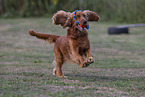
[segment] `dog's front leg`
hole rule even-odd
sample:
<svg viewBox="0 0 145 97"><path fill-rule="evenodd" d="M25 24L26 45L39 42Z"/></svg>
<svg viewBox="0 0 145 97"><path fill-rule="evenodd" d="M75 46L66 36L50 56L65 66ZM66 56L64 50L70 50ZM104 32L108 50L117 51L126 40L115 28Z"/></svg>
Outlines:
<svg viewBox="0 0 145 97"><path fill-rule="evenodd" d="M87 67L88 66L96 60L92 57L91 52L91 50L89 48L86 53L86 59L83 64L84 67Z"/></svg>
<svg viewBox="0 0 145 97"><path fill-rule="evenodd" d="M72 48L72 55L73 59L76 63L80 65L80 67L84 67L82 65L84 61L83 57L81 56L75 48Z"/></svg>
<svg viewBox="0 0 145 97"><path fill-rule="evenodd" d="M82 64L84 61L83 57L79 54L79 52L78 45L76 45L77 43L75 39L70 38L69 40L70 50L70 55L72 56L70 56L72 60L76 62L76 63L80 65L80 67L83 67Z"/></svg>

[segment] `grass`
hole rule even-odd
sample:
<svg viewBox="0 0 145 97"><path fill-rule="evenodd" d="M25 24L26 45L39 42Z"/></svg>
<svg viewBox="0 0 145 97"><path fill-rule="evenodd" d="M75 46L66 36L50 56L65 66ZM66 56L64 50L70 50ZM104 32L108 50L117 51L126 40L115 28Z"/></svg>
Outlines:
<svg viewBox="0 0 145 97"><path fill-rule="evenodd" d="M66 35L66 29L63 29L59 26L52 25L51 19L43 18L29 18L27 19L0 19L0 82L0 96L5 97L21 97L25 96L46 97L70 97L81 96L86 97L95 96L106 97L110 97L114 96L118 97L123 96L130 96L141 97L145 96L145 36L145 27L130 28L130 34L126 35L107 35L107 28L110 26L122 25L123 24L105 23L97 22L90 23L89 36L91 44L93 55L96 61L87 68L79 68L79 66L75 64L65 64L63 67L64 74L68 77L66 78L59 78L52 75L52 71L54 66L50 64L54 61L53 48L53 44L49 44L41 40L39 40L33 37L29 36L28 31L29 29L33 29L39 32L48 33L59 35Z"/></svg>

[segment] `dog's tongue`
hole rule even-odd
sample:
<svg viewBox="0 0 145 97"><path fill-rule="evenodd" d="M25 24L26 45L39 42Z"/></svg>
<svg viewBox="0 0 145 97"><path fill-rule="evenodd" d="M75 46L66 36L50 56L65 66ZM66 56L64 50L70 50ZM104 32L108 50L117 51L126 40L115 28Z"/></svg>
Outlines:
<svg viewBox="0 0 145 97"><path fill-rule="evenodd" d="M80 25L80 27L85 28L87 26L85 25Z"/></svg>
<svg viewBox="0 0 145 97"><path fill-rule="evenodd" d="M78 26L81 32L82 30L82 32L85 31L85 27L87 26L83 25L78 25Z"/></svg>

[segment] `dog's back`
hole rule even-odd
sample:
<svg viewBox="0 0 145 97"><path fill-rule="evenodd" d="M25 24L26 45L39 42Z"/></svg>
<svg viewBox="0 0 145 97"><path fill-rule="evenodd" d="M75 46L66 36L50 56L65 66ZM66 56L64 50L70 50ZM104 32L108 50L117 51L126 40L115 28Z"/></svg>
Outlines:
<svg viewBox="0 0 145 97"><path fill-rule="evenodd" d="M77 63L81 67L87 67L92 63L94 62L94 58L92 57L90 47L90 43L88 37L87 29L89 29L89 26L88 21L99 21L100 19L100 17L94 12L87 10L83 11L79 10L76 10L76 11L72 13L63 11L58 11L53 17L53 24L57 25L61 25L63 28L68 27L69 27L67 30L67 35L65 36L61 36L53 35L49 34L37 33L31 30L30 29L29 34L32 36L36 36L37 38L45 40L50 42L51 43L55 43L54 46L55 61L52 63L55 63L55 67L53 71L53 75L56 75L60 77L63 77L62 67L65 61L71 60ZM86 58L83 57L85 56Z"/></svg>

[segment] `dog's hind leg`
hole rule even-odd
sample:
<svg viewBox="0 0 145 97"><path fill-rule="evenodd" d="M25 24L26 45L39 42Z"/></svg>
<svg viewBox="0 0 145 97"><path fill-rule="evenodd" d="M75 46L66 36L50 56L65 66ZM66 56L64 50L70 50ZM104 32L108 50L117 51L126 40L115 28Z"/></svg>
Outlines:
<svg viewBox="0 0 145 97"><path fill-rule="evenodd" d="M53 71L53 75L56 75L56 69L54 67ZM55 59L51 65L55 65L56 64Z"/></svg>
<svg viewBox="0 0 145 97"><path fill-rule="evenodd" d="M53 75L55 75L59 77L66 77L63 75L62 68L64 62L63 55L60 50L57 46L54 47L55 59L55 68L53 70Z"/></svg>
<svg viewBox="0 0 145 97"><path fill-rule="evenodd" d="M53 72L54 73L59 77L64 77L62 70L62 67L63 63L57 62L56 61L56 65Z"/></svg>

